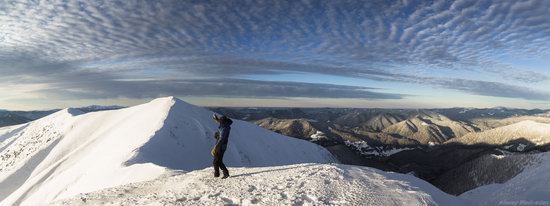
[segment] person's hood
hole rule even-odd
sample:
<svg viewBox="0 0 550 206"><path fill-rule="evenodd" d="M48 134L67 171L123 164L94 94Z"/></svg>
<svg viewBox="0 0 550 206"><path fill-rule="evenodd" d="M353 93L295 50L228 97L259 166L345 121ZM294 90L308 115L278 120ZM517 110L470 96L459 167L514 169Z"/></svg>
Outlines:
<svg viewBox="0 0 550 206"><path fill-rule="evenodd" d="M221 117L215 114L214 113L213 118L217 123L218 121L219 127L231 126L230 125L234 122L231 119L224 115L222 116Z"/></svg>
<svg viewBox="0 0 550 206"><path fill-rule="evenodd" d="M233 125L233 119L232 121L229 117L223 116L219 121L220 127L227 127L231 125L232 123Z"/></svg>
<svg viewBox="0 0 550 206"><path fill-rule="evenodd" d="M230 126L233 122L231 119L226 117L226 118L223 119L220 123L220 127L225 127Z"/></svg>

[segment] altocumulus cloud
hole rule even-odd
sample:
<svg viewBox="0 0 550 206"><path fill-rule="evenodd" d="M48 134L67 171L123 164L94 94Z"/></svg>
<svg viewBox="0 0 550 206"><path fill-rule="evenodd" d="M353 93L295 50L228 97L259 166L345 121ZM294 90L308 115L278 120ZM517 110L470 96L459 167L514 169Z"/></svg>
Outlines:
<svg viewBox="0 0 550 206"><path fill-rule="evenodd" d="M540 0L514 1L465 0L449 1L351 1L347 0L321 1L312 0L296 1L127 1L8 1L0 4L0 78L4 84L39 83L50 86L34 92L68 98L102 98L123 97L138 98L153 97L164 94L198 96L246 97L271 98L300 97L386 99L400 99L404 94L385 93L383 88L375 85L368 87L281 81L245 80L243 76L281 74L297 72L365 78L379 82L399 82L430 85L478 95L541 100L550 100L550 94L524 85L534 83L545 83L550 79L544 71L521 68L500 62L503 55L526 54L538 58L550 57L550 1ZM448 71L480 72L492 76L491 80L441 75ZM403 68L410 66L423 68L423 73Z"/></svg>

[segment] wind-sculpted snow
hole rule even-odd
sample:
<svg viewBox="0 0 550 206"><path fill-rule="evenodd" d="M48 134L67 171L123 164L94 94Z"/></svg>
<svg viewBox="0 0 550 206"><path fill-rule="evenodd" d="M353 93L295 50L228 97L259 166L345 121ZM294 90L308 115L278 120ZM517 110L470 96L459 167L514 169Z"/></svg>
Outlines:
<svg viewBox="0 0 550 206"><path fill-rule="evenodd" d="M62 110L46 118L24 125L15 126L4 128L0 131L0 199L6 198L11 192L24 183L26 179L31 175L31 172L37 168L40 161L44 160L46 153L56 145L63 136L62 131L67 129L72 121L62 121L69 119L74 114L78 114L78 112L71 110Z"/></svg>
<svg viewBox="0 0 550 206"><path fill-rule="evenodd" d="M211 168L160 178L152 181L132 184L79 195L72 198L56 202L52 205L202 205L345 205L407 205L411 206L422 205L474 205L465 200L443 193L428 183L409 175L394 173L388 173L372 168L333 164L297 164L292 165L273 167L247 168L233 168L233 177L223 180L212 177Z"/></svg>
<svg viewBox="0 0 550 206"><path fill-rule="evenodd" d="M75 109L63 110L36 121L22 125L0 129L0 155L2 159L0 169L0 205L37 205L83 193L130 183L151 180L173 170L193 170L207 168L211 163L210 150L215 141L212 134L218 129L211 117L213 113L205 109L194 106L172 97L153 100L149 103L119 110L95 112L85 114ZM336 161L329 152L319 146L305 141L283 136L258 127L253 124L235 120L225 158L226 164L231 167L270 166L314 162L319 163L330 163Z"/></svg>

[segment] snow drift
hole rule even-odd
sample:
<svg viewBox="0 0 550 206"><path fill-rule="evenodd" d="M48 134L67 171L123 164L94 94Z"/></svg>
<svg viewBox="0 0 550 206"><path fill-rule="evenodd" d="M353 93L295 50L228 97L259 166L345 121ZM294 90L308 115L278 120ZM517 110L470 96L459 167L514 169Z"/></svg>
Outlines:
<svg viewBox="0 0 550 206"><path fill-rule="evenodd" d="M0 205L38 205L84 193L135 182L154 180L168 171L179 170L189 171L206 168L211 165L210 149L214 144L213 134L218 127L211 119L213 112L194 106L172 97L153 100L145 104L118 110L96 112L84 114L76 109L66 109L30 123L0 129ZM277 134L243 121L235 121L224 160L229 167L273 166L303 163L331 163L336 161L331 154L321 147L311 143Z"/></svg>

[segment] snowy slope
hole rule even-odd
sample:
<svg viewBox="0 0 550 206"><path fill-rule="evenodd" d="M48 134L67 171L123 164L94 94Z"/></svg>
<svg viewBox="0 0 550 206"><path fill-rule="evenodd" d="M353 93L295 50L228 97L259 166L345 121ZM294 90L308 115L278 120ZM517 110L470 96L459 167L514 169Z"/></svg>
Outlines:
<svg viewBox="0 0 550 206"><path fill-rule="evenodd" d="M469 145L478 144L501 145L520 140L528 141L529 144L538 145L550 144L550 124L542 123L529 120L525 120L517 123L480 132L475 132L467 134L461 137L452 139L446 142L448 144L454 143L465 144L471 144Z"/></svg>
<svg viewBox="0 0 550 206"><path fill-rule="evenodd" d="M550 205L550 172L550 152L545 152L547 153L536 154L537 161L524 169L522 172L513 178L502 184L492 184L476 188L461 195L461 197L480 203L482 205Z"/></svg>
<svg viewBox="0 0 550 206"><path fill-rule="evenodd" d="M213 178L211 172L211 168L183 174L176 174L151 181L126 185L86 194L82 194L72 198L56 202L52 205L202 205L347 205L407 205L411 206L422 205L473 205L472 203L444 193L428 183L409 175L394 173L388 173L375 169L364 167L334 164L299 164L286 166L251 168L233 168L234 177L224 180Z"/></svg>
<svg viewBox="0 0 550 206"><path fill-rule="evenodd" d="M37 205L79 194L140 181L152 180L172 170L193 170L206 168L211 165L210 150L214 143L213 134L217 128L211 118L213 113L205 109L193 106L175 98L170 97L153 100L149 103L119 110L96 112L84 114L76 109L66 109L30 123L0 129L0 205ZM235 121L230 138L230 142L224 159L227 165L233 167L272 166L311 162L322 163L336 162L334 158L324 148L308 142L280 135L261 128L247 122Z"/></svg>

